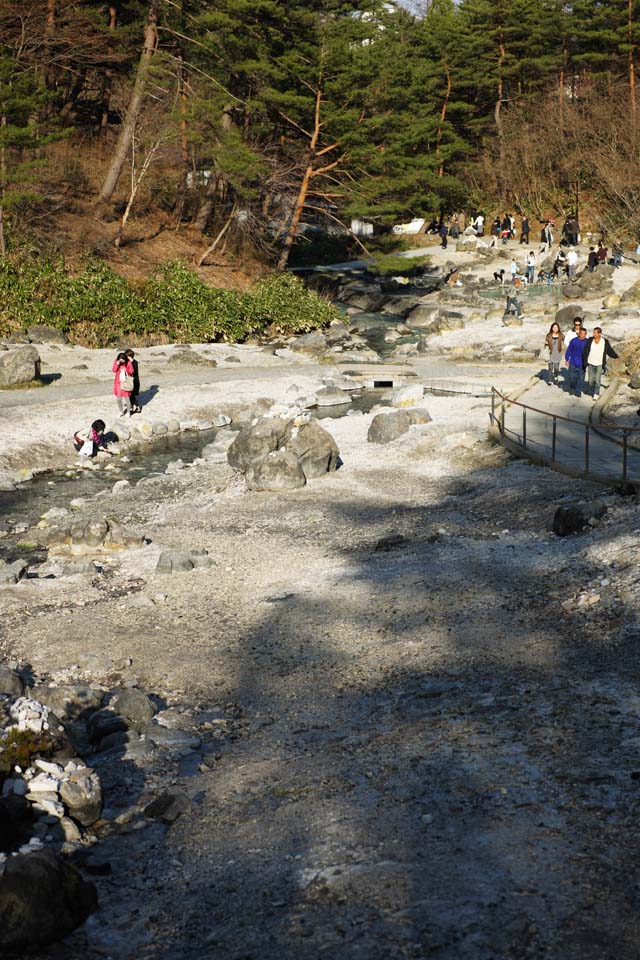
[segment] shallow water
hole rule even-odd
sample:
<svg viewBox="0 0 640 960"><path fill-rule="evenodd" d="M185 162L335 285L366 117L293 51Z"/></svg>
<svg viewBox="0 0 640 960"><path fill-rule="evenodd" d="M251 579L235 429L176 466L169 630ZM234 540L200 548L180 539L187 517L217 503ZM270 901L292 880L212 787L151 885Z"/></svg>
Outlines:
<svg viewBox="0 0 640 960"><path fill-rule="evenodd" d="M12 528L18 528L16 535L0 539L0 559L10 561L19 557L42 559L45 551L31 551L17 548L16 543L20 541L20 530L32 527L44 513L53 508L69 509L70 500L94 497L99 491L111 488L117 480L128 480L133 483L152 474L163 474L170 462L180 459L187 464L198 458L206 445L213 441L218 430L186 432L155 440L152 444L126 453L127 459L103 457L84 463L70 451L68 471L60 470L41 473L15 490L0 492L0 521L10 521ZM351 409L365 413L381 402L385 391L371 390L342 405L314 408L308 412L316 419L333 419L346 416Z"/></svg>

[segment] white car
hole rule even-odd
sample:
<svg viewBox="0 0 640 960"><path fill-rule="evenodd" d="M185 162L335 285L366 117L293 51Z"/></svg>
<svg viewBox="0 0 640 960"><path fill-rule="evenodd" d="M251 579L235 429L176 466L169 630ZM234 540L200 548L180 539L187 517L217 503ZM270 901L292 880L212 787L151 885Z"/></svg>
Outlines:
<svg viewBox="0 0 640 960"><path fill-rule="evenodd" d="M408 223L394 225L391 231L395 234L418 234L426 222L424 218L415 218Z"/></svg>

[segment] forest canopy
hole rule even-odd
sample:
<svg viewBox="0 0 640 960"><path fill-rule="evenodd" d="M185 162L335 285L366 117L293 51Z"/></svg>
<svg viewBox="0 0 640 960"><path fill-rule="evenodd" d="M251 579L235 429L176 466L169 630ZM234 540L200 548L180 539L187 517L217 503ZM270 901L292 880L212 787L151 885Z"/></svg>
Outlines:
<svg viewBox="0 0 640 960"><path fill-rule="evenodd" d="M251 243L265 259L284 269L304 224L321 224L337 233L348 231L352 219L368 220L382 230L403 219L449 212L464 205L509 208L532 217L567 214L587 199L599 227L636 236L640 227L636 74L640 28L640 0L430 0L417 12L377 0L118 0L4 0L0 9L0 256L32 223L55 222L56 212L80 195L95 205L95 215L113 221L113 244L125 245L138 210L153 206L177 225L190 224L208 236L208 255L222 245Z"/></svg>

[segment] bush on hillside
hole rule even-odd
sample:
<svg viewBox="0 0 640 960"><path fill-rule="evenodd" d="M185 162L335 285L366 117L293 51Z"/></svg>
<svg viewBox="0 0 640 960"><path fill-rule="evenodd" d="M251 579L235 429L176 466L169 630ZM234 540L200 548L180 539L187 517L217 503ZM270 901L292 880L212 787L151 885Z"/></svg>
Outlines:
<svg viewBox="0 0 640 960"><path fill-rule="evenodd" d="M290 275L276 276L260 282L252 293L243 293L209 287L182 262L169 262L143 284L130 283L99 261L87 260L79 273L70 275L61 261L27 259L19 263L0 260L0 336L25 329L34 324L46 324L64 331L71 340L94 348L114 345L128 336L160 337L175 341L192 342L218 341L239 342L271 325L284 334L306 332L329 324L339 314L330 304L305 287L299 279Z"/></svg>

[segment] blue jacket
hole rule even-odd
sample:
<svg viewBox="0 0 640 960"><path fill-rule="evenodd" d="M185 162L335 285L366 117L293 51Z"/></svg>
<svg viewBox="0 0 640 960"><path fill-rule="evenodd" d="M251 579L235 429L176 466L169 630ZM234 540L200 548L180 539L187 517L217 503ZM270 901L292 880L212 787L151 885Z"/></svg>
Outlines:
<svg viewBox="0 0 640 960"><path fill-rule="evenodd" d="M588 340L582 340L578 337L574 337L567 348L565 355L566 360L570 366L579 367L583 367L583 352Z"/></svg>

